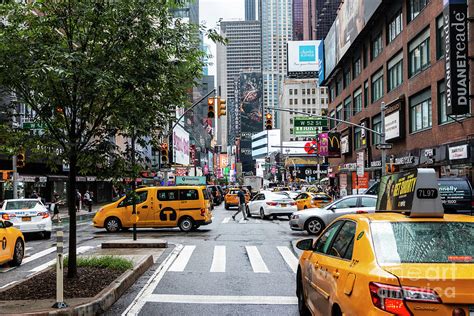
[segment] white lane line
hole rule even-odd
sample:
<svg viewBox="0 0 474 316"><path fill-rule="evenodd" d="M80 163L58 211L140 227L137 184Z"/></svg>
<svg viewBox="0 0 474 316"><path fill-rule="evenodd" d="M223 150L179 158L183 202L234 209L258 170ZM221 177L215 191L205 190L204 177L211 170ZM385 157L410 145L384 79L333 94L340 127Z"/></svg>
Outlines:
<svg viewBox="0 0 474 316"><path fill-rule="evenodd" d="M185 246L178 257L168 271L177 272L183 272L196 246L192 245L193 246Z"/></svg>
<svg viewBox="0 0 474 316"><path fill-rule="evenodd" d="M30 250L34 248L31 247L25 247L25 252Z"/></svg>
<svg viewBox="0 0 474 316"><path fill-rule="evenodd" d="M225 224L229 222L230 221L230 217L228 217L224 218L224 220L222 222L222 224Z"/></svg>
<svg viewBox="0 0 474 316"><path fill-rule="evenodd" d="M225 272L226 266L226 246L215 246L214 249L213 259L212 264L210 270L210 272Z"/></svg>
<svg viewBox="0 0 474 316"><path fill-rule="evenodd" d="M147 299L148 302L161 303L174 303L197 304L241 304L264 305L293 305L297 304L297 298L292 296L229 296L195 295L180 295L158 294L152 294Z"/></svg>
<svg viewBox="0 0 474 316"><path fill-rule="evenodd" d="M245 246L253 271L256 273L269 273L269 271L258 250L256 246Z"/></svg>
<svg viewBox="0 0 474 316"><path fill-rule="evenodd" d="M13 281L11 282L6 284L0 287L0 289L3 289L11 285L16 283L17 282L19 281Z"/></svg>
<svg viewBox="0 0 474 316"><path fill-rule="evenodd" d="M55 264L56 264L56 259L54 259L52 260L47 262L28 271L31 272L38 272L48 268L49 267ZM77 249L77 254L81 254L90 250L94 248L93 246L82 246L78 248Z"/></svg>
<svg viewBox="0 0 474 316"><path fill-rule="evenodd" d="M288 247L284 246L277 246L277 248L283 258L287 264L292 270L295 274L297 271L298 263L298 259L296 258Z"/></svg>
<svg viewBox="0 0 474 316"><path fill-rule="evenodd" d="M148 280L144 286L132 302L122 314L121 316L138 315L150 296L158 285L164 275L168 270L170 266L174 261L183 249L183 245L178 244L175 248L170 254L160 265L153 274Z"/></svg>
<svg viewBox="0 0 474 316"><path fill-rule="evenodd" d="M37 253L33 255L23 259L22 264L23 265L35 260L42 257L47 255L55 251L56 251L56 247L52 247Z"/></svg>

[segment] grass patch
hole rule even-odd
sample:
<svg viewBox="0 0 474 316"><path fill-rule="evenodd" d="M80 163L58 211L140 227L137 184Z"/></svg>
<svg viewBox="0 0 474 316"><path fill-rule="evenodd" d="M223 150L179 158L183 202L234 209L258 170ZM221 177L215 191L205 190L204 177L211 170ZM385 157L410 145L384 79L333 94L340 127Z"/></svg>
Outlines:
<svg viewBox="0 0 474 316"><path fill-rule="evenodd" d="M94 267L114 269L122 271L125 271L133 268L133 264L131 260L128 260L120 257L114 256L98 256L94 257L77 257L77 267ZM64 262L64 266L67 266L68 262L68 257L65 257Z"/></svg>

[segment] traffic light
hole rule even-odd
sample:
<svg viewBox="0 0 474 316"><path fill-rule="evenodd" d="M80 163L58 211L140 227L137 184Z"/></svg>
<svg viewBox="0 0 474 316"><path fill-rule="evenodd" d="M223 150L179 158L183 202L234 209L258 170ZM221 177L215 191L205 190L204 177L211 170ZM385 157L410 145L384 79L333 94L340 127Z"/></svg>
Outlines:
<svg viewBox="0 0 474 316"><path fill-rule="evenodd" d="M226 114L226 100L224 99L218 98L218 117L225 116Z"/></svg>
<svg viewBox="0 0 474 316"><path fill-rule="evenodd" d="M268 113L265 116L266 120L265 125L266 130L271 130L273 125L272 116L272 114Z"/></svg>
<svg viewBox="0 0 474 316"><path fill-rule="evenodd" d="M214 102L215 100L213 96L212 98L208 98L208 118L215 118L215 113Z"/></svg>
<svg viewBox="0 0 474 316"><path fill-rule="evenodd" d="M386 166L386 173L388 174L392 173L396 173L400 171L400 169L399 165L397 165L393 163L387 163Z"/></svg>
<svg viewBox="0 0 474 316"><path fill-rule="evenodd" d="M161 146L161 164L168 164L169 162L169 148L167 143L162 143Z"/></svg>
<svg viewBox="0 0 474 316"><path fill-rule="evenodd" d="M25 159L26 157L24 152L19 152L21 153L17 154L17 160L16 162L17 168L23 168L25 165L26 164Z"/></svg>

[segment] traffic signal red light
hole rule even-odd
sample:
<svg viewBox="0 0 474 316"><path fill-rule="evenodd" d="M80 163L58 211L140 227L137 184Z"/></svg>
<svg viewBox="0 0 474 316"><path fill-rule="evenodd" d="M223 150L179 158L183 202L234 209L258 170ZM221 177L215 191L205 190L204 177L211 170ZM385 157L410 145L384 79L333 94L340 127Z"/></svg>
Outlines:
<svg viewBox="0 0 474 316"><path fill-rule="evenodd" d="M212 96L212 98L208 98L208 118L215 118L215 114L214 101L215 100Z"/></svg>
<svg viewBox="0 0 474 316"><path fill-rule="evenodd" d="M25 165L26 164L25 159L26 157L24 152L20 152L17 156L16 162L17 168L23 168Z"/></svg>
<svg viewBox="0 0 474 316"><path fill-rule="evenodd" d="M161 152L160 150L161 156L161 164L167 164L169 161L169 148L167 143L162 143L161 146Z"/></svg>
<svg viewBox="0 0 474 316"><path fill-rule="evenodd" d="M268 113L265 116L266 120L265 125L266 130L271 130L273 126L272 114Z"/></svg>
<svg viewBox="0 0 474 316"><path fill-rule="evenodd" d="M226 100L224 99L218 98L218 117L225 116L226 114Z"/></svg>

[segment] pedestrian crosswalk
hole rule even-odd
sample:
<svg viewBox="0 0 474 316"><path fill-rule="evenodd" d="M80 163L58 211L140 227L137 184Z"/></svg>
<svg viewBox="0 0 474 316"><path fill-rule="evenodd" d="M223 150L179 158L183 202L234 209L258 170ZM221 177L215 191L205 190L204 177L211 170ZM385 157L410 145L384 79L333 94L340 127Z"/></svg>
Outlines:
<svg viewBox="0 0 474 316"><path fill-rule="evenodd" d="M214 245L216 246L194 245L188 245L183 247L179 254L168 269L168 272L183 272L194 271L216 273L222 273L235 270L228 268L232 265L235 269L236 266L245 271L262 274L276 272L288 272L296 273L298 264L298 260L291 250L289 246L276 246L264 245L258 246L254 245L236 246Z"/></svg>
<svg viewBox="0 0 474 316"><path fill-rule="evenodd" d="M225 217L222 221L221 223L224 224L236 223L243 224L261 224L265 222L261 220L254 218L248 218L248 220L246 221L242 218L233 220L232 217Z"/></svg>

